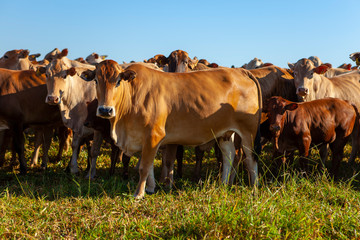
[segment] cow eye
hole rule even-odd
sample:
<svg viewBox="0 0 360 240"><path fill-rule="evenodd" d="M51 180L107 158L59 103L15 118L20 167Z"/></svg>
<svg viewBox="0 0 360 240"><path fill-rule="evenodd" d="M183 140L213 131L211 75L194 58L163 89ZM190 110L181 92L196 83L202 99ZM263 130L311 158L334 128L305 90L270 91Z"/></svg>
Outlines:
<svg viewBox="0 0 360 240"><path fill-rule="evenodd" d="M95 78L94 77L95 84L98 85L98 80Z"/></svg>
<svg viewBox="0 0 360 240"><path fill-rule="evenodd" d="M116 86L114 87L118 87L120 84L121 79L119 79L118 81L117 79Z"/></svg>
<svg viewBox="0 0 360 240"><path fill-rule="evenodd" d="M5 55L4 58L7 59L8 59L8 56Z"/></svg>

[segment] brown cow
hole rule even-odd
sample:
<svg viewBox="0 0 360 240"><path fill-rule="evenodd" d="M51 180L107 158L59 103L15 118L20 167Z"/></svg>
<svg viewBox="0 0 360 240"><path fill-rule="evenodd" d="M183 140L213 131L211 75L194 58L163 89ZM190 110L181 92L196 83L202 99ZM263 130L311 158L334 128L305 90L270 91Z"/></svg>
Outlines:
<svg viewBox="0 0 360 240"><path fill-rule="evenodd" d="M0 59L0 68L4 68L12 70L28 70L33 69L33 65L31 62L28 57L29 55L29 50L25 50L21 49L19 50L15 50L7 51Z"/></svg>
<svg viewBox="0 0 360 240"><path fill-rule="evenodd" d="M224 172L228 172L234 156L235 148L229 137L234 131L241 136L243 148L246 155L246 163L250 177L250 182L253 186L257 181L257 164L252 155L254 139L257 132L261 115L261 91L258 82L248 71L237 69L218 69L188 73L165 73L136 64L122 70L115 61L105 60L96 66L96 71L87 71L88 80L96 79L99 104L97 111L98 116L110 119L111 127L111 135L117 145L129 156L141 150L142 154L139 168L140 180L134 197L141 198L145 195L146 180L153 167L154 158L159 147L166 144L201 145L210 141L215 138L221 138L220 146L224 154ZM154 181L149 184L149 191L154 193L155 183ZM173 160L175 156L174 149L168 149ZM172 177L172 169L169 165L169 176ZM228 176L223 176L225 183Z"/></svg>
<svg viewBox="0 0 360 240"><path fill-rule="evenodd" d="M92 170L91 176L96 176L96 162L97 157L100 153L100 149L102 141L103 140L111 144L111 162L110 175L114 174L115 170L115 166L118 161L122 161L124 166L123 171L123 178L127 180L129 172L128 168L129 166L130 157L123 155L123 153L115 144L110 135L110 123L108 119L101 118L96 115L97 108L98 104L98 100L94 99L93 101L88 104L87 108L88 114L86 119L84 123L85 126L94 129L94 139L98 141L98 143L93 143L93 148L92 146L91 152L92 160L95 161L91 163L91 172Z"/></svg>
<svg viewBox="0 0 360 240"><path fill-rule="evenodd" d="M13 134L13 145L19 157L20 165L20 172L25 175L27 168L24 156L24 141L23 130L29 127L51 129L50 127L61 126L61 118L58 108L45 104L44 99L46 95L46 90L45 79L42 77L38 77L36 73L32 70L20 71L0 69L0 129L10 129ZM42 168L46 168L47 160L46 155L50 144L44 147L44 156L42 164ZM45 141L46 143L50 143L50 141ZM46 136L51 136L51 134Z"/></svg>
<svg viewBox="0 0 360 240"><path fill-rule="evenodd" d="M320 152L323 165L327 157L326 144L329 144L332 152L332 168L331 172L337 177L339 166L343 156L343 150L348 139L354 128L355 123L358 124L358 116L357 109L347 102L336 98L327 98L301 103L297 103L286 100L280 97L272 97L265 103L263 112L267 113L270 120L270 129L274 135L274 144L276 151L283 153L286 151L292 151L298 148L300 155L307 158L309 154L310 144L321 144L321 151Z"/></svg>
<svg viewBox="0 0 360 240"><path fill-rule="evenodd" d="M348 101L353 104L359 109L360 107L360 82L359 84L360 76L360 71L354 71L331 78L327 78L323 75L328 69L328 67L324 65L318 67L314 67L313 63L307 59L300 59L296 64L288 64L290 68L294 71L294 81L296 89L296 93L305 101L309 101L329 97L337 98ZM352 136L352 151L349 162L353 162L355 159L359 149L359 137L354 134ZM356 129L355 132L359 132Z"/></svg>

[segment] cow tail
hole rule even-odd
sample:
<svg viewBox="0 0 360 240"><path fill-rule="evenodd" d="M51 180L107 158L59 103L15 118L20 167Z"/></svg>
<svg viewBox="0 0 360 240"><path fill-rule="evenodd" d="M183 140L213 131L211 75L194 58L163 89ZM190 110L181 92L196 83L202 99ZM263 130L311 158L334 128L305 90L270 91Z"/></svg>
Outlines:
<svg viewBox="0 0 360 240"><path fill-rule="evenodd" d="M262 94L260 85L257 79L250 71L244 70L247 74L250 79L253 80L257 87L258 92L258 96L259 112L258 111L259 117L258 124L258 128L254 141L255 160L258 162L260 154L261 154L262 147L261 142L261 135L260 128L262 109Z"/></svg>

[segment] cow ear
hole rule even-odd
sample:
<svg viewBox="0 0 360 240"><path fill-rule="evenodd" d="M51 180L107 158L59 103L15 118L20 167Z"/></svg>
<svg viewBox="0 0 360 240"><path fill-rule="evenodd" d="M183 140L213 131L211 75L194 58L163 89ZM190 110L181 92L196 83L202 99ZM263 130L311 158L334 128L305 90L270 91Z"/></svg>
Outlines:
<svg viewBox="0 0 360 240"><path fill-rule="evenodd" d="M294 64L290 63L288 63L289 68L294 71Z"/></svg>
<svg viewBox="0 0 360 240"><path fill-rule="evenodd" d="M64 48L58 56L59 60L60 59L67 56L68 54L68 50L66 47L65 50Z"/></svg>
<svg viewBox="0 0 360 240"><path fill-rule="evenodd" d="M76 69L73 67L67 70L67 75L74 76L76 73Z"/></svg>
<svg viewBox="0 0 360 240"><path fill-rule="evenodd" d="M24 58L28 57L29 53L29 50L25 49L27 50L22 50L19 55L19 58Z"/></svg>
<svg viewBox="0 0 360 240"><path fill-rule="evenodd" d="M296 103L289 103L291 104L287 104L285 107L286 110L292 111L298 108L298 104Z"/></svg>
<svg viewBox="0 0 360 240"><path fill-rule="evenodd" d="M94 80L95 76L95 70L87 70L83 72L82 73L80 76L83 80L87 81L91 81Z"/></svg>
<svg viewBox="0 0 360 240"><path fill-rule="evenodd" d="M99 57L99 55L98 54L94 54L95 59L98 59Z"/></svg>
<svg viewBox="0 0 360 240"><path fill-rule="evenodd" d="M39 76L42 74L46 73L46 68L44 67L38 67L36 70L36 75Z"/></svg>
<svg viewBox="0 0 360 240"><path fill-rule="evenodd" d="M323 64L324 65L317 66L319 67L314 68L314 73L321 74L323 74L328 71L329 67L328 66Z"/></svg>
<svg viewBox="0 0 360 240"><path fill-rule="evenodd" d="M124 72L120 73L120 79L128 81L130 81L136 78L136 72L132 70L125 70Z"/></svg>
<svg viewBox="0 0 360 240"><path fill-rule="evenodd" d="M107 59L105 58L109 56L107 55L102 55L100 56L102 60L103 60Z"/></svg>

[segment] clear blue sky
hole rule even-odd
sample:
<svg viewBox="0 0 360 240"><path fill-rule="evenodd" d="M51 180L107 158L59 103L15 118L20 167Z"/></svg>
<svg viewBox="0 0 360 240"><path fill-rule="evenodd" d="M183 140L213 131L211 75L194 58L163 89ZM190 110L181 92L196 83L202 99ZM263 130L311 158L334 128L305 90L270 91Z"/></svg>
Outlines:
<svg viewBox="0 0 360 240"><path fill-rule="evenodd" d="M0 0L0 21L1 25L0 44L0 56L12 49L29 49L31 53L41 53L42 57L56 47L60 49L69 48L69 58L85 57L93 52L107 55L118 62L141 61L157 54L169 55L171 51L179 49L187 51L191 57L203 58L223 66L240 66L255 57L282 67L287 66L287 62L294 62L301 58L313 55L320 57L324 62L329 62L336 66L345 63L352 63L348 56L351 52L360 51L360 0L338 0L264 1L260 0L212 1L183 0L179 1L105 1L72 1Z"/></svg>

